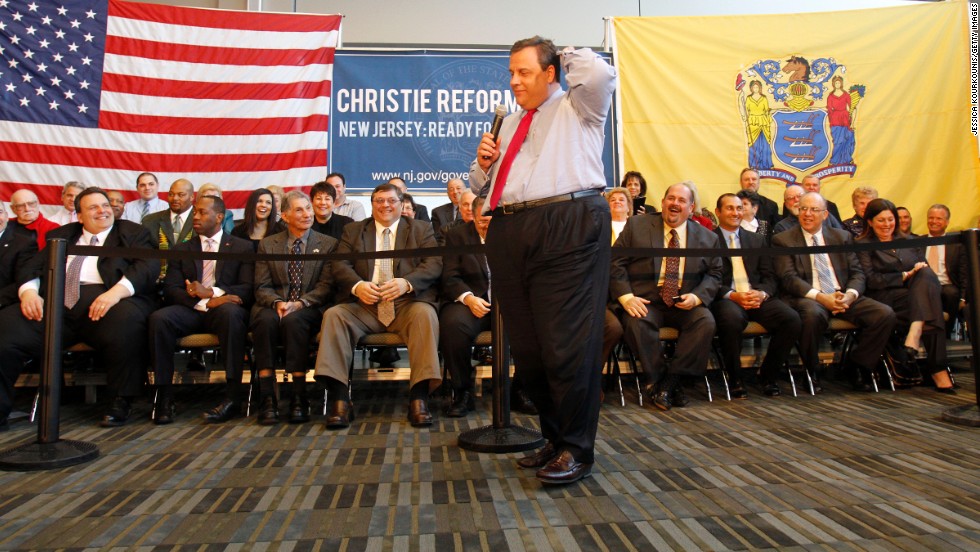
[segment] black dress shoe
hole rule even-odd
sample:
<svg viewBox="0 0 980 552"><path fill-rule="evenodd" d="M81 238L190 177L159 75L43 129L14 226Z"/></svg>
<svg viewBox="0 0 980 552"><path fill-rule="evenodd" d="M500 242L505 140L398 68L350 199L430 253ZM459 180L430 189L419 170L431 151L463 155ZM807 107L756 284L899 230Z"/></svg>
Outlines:
<svg viewBox="0 0 980 552"><path fill-rule="evenodd" d="M391 366L401 359L396 347L382 347L374 350L369 356L369 362L385 366Z"/></svg>
<svg viewBox="0 0 980 552"><path fill-rule="evenodd" d="M523 389L519 389L511 393L511 410L514 411L530 415L537 415L539 411Z"/></svg>
<svg viewBox="0 0 980 552"><path fill-rule="evenodd" d="M241 415L241 404L230 400L226 400L215 407L205 412L203 416L206 423L222 423Z"/></svg>
<svg viewBox="0 0 980 552"><path fill-rule="evenodd" d="M765 396L771 397L775 397L780 395L780 389L778 385L775 381L768 381L763 384L763 392Z"/></svg>
<svg viewBox="0 0 980 552"><path fill-rule="evenodd" d="M258 416L258 423L261 425L276 425L279 421L279 413L276 399L272 396L265 396L262 400Z"/></svg>
<svg viewBox="0 0 980 552"><path fill-rule="evenodd" d="M349 427L355 417L351 401L346 400L338 400L331 403L330 411L325 421L325 427L328 429L339 429Z"/></svg>
<svg viewBox="0 0 980 552"><path fill-rule="evenodd" d="M107 413L103 417L99 425L103 427L118 427L124 425L131 413L131 403L129 399L122 397L116 397Z"/></svg>
<svg viewBox="0 0 980 552"><path fill-rule="evenodd" d="M650 398L653 405L657 408L664 411L670 410L672 405L670 391L662 390L652 394Z"/></svg>
<svg viewBox="0 0 980 552"><path fill-rule="evenodd" d="M746 390L741 381L737 381L731 385L730 384L729 393L732 400L740 400L747 399L748 395Z"/></svg>
<svg viewBox="0 0 980 552"><path fill-rule="evenodd" d="M670 402L673 407L684 407L688 405L690 401L686 394L686 393L682 386L678 385L673 391L670 396Z"/></svg>
<svg viewBox="0 0 980 552"><path fill-rule="evenodd" d="M591 475L592 463L581 463L576 461L570 452L563 451L556 456L546 465L536 472L536 476L539 481L546 484L568 484L582 479Z"/></svg>
<svg viewBox="0 0 980 552"><path fill-rule="evenodd" d="M153 423L159 425L164 425L173 423L175 416L175 405L172 397L166 396L162 396L158 400L154 408Z"/></svg>
<svg viewBox="0 0 980 552"><path fill-rule="evenodd" d="M427 427L432 425L433 419L431 414L428 408L427 401L423 399L415 399L410 401L408 415L408 420L413 427Z"/></svg>
<svg viewBox="0 0 980 552"><path fill-rule="evenodd" d="M291 400L290 407L289 423L294 424L305 423L310 421L310 409L309 402L306 397L299 398L294 395Z"/></svg>
<svg viewBox="0 0 980 552"><path fill-rule="evenodd" d="M532 455L521 458L517 461L518 467L524 469L538 469L547 465L557 454L552 443L548 441L544 447L540 449Z"/></svg>
<svg viewBox="0 0 980 552"><path fill-rule="evenodd" d="M471 392L467 390L468 391L462 391L457 394L449 408L445 411L447 416L457 418L464 417L470 412L475 410L475 400Z"/></svg>

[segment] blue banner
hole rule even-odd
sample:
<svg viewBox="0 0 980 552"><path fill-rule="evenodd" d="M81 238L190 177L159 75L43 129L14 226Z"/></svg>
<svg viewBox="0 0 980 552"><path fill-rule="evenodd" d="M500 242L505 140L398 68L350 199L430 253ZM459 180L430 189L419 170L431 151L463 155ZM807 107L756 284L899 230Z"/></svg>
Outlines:
<svg viewBox="0 0 980 552"><path fill-rule="evenodd" d="M497 104L505 104L510 112L517 109L509 84L509 53L505 51L410 51L388 52L344 50L337 52L334 67L329 154L330 171L344 173L349 191L367 191L394 176L402 177L413 192L444 192L446 180L461 177L467 184L469 167L482 134L489 131ZM606 129L606 145L603 156L608 185L613 185L613 127L611 114Z"/></svg>

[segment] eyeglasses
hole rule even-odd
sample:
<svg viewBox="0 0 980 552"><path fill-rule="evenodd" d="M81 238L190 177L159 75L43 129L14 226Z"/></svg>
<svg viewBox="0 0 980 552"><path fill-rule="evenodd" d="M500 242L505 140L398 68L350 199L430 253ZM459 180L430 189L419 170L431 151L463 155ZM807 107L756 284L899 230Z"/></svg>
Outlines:
<svg viewBox="0 0 980 552"><path fill-rule="evenodd" d="M26 208L34 209L38 207L38 201L29 201L24 203L10 204L11 209L16 210L20 210Z"/></svg>
<svg viewBox="0 0 980 552"><path fill-rule="evenodd" d="M827 210L822 208L806 207L800 207L800 212L802 213L807 212L811 212L817 214L821 212L826 211Z"/></svg>
<svg viewBox="0 0 980 552"><path fill-rule="evenodd" d="M396 198L376 198L371 201L377 205L394 205L402 201Z"/></svg>

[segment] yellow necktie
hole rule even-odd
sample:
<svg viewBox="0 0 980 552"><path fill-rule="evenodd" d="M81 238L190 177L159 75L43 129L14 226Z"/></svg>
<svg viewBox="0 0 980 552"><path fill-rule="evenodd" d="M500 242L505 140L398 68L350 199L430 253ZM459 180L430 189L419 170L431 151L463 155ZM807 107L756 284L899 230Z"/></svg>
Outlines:
<svg viewBox="0 0 980 552"><path fill-rule="evenodd" d="M735 292L743 293L751 290L751 286L744 266L743 258L739 256L733 256L731 259L733 274L733 284ZM730 236L730 249L739 249L735 241L735 235L733 232Z"/></svg>

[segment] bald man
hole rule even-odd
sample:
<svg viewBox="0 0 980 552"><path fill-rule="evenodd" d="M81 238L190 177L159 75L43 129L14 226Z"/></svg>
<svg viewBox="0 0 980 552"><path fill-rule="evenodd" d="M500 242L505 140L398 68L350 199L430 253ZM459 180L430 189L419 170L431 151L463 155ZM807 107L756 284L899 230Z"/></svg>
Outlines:
<svg viewBox="0 0 980 552"><path fill-rule="evenodd" d="M38 198L32 191L24 189L14 192L10 200L10 208L16 219L10 226L15 233L29 238L35 241L39 250L44 248L46 244L46 235L48 231L58 228L59 224L44 218L40 211Z"/></svg>

